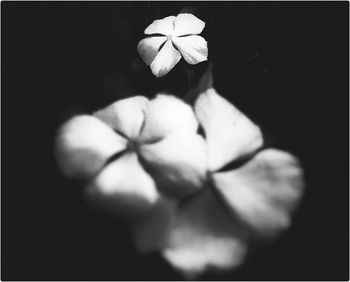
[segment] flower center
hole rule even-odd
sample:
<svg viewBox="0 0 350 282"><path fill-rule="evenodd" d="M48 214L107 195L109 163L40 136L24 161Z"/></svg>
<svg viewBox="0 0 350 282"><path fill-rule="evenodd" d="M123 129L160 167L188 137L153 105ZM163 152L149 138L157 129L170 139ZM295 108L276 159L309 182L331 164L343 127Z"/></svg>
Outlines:
<svg viewBox="0 0 350 282"><path fill-rule="evenodd" d="M129 140L129 141L127 145L127 151L131 151L136 152L137 150L138 145L137 142Z"/></svg>
<svg viewBox="0 0 350 282"><path fill-rule="evenodd" d="M172 33L168 35L167 36L168 40L171 40L173 42L175 37L177 37Z"/></svg>

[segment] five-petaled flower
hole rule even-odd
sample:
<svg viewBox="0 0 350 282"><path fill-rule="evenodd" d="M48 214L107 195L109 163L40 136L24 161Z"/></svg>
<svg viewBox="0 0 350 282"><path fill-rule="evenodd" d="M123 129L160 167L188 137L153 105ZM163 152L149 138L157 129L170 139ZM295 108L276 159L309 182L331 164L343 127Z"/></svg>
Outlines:
<svg viewBox="0 0 350 282"><path fill-rule="evenodd" d="M146 64L150 66L153 74L157 77L161 77L165 75L178 63L182 56L188 64L196 64L207 60L208 54L207 41L199 35L205 27L205 23L193 15L191 14L184 13L177 16L170 16L160 20L156 20L145 29L144 33L151 36L140 41L137 48L138 52Z"/></svg>
<svg viewBox="0 0 350 282"><path fill-rule="evenodd" d="M192 107L175 97L166 95L158 95L153 101L139 96L118 101L94 114L74 117L62 126L57 137L57 155L59 166L67 176L85 178L88 182L86 191L91 200L113 213L132 219L130 225L136 246L142 252L160 251L169 263L189 278L211 269L227 270L239 266L243 261L251 242L258 238L270 238L289 226L291 214L301 196L303 187L302 170L294 157L286 152L274 149L263 149L263 139L260 129L234 106L210 88L200 94ZM199 126L204 130L204 136L198 133Z"/></svg>

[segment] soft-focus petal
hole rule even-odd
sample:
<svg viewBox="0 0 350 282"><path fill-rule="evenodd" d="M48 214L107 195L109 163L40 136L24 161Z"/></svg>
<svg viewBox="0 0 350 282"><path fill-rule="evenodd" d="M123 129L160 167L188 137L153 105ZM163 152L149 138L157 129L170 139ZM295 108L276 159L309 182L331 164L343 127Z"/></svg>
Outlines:
<svg viewBox="0 0 350 282"><path fill-rule="evenodd" d="M175 28L174 29L174 34L177 36L187 35L194 34L200 34L204 28L206 23L199 19L195 16L191 14L185 13L178 15L175 20L174 23Z"/></svg>
<svg viewBox="0 0 350 282"><path fill-rule="evenodd" d="M94 115L102 120L115 130L130 139L135 139L139 134L145 119L145 113L149 102L146 97L140 96L137 96L121 100L120 100L110 105L104 109L97 111Z"/></svg>
<svg viewBox="0 0 350 282"><path fill-rule="evenodd" d="M63 173L69 177L89 178L99 172L109 157L126 149L126 140L115 132L103 122L92 116L83 115L72 118L62 126L58 132L56 142L56 155L58 164Z"/></svg>
<svg viewBox="0 0 350 282"><path fill-rule="evenodd" d="M149 65L151 64L158 53L160 47L167 39L167 37L163 36L152 36L154 37L149 37L144 39L140 41L137 47L137 50L139 54L146 64Z"/></svg>
<svg viewBox="0 0 350 282"><path fill-rule="evenodd" d="M171 229L168 233L168 242L167 247L163 250L163 254L170 264L183 273L186 277L191 279L205 271L214 269L217 270L227 270L232 269L240 265L245 257L246 249L246 245L244 239L245 235L238 222L229 216L228 212L223 209L221 205L213 195L209 188L207 189L179 207L175 219L172 224Z"/></svg>
<svg viewBox="0 0 350 282"><path fill-rule="evenodd" d="M213 195L211 190L208 187L199 193L176 206L174 201L165 198L159 201L155 209L150 213L141 221L134 226L133 230L135 243L138 249L143 252L158 251L162 251L163 255L168 261L173 266L183 274L188 279L193 279L198 275L208 270L229 270L239 266L244 260L247 246L245 240L247 230L242 227L238 221L231 217Z"/></svg>
<svg viewBox="0 0 350 282"><path fill-rule="evenodd" d="M174 24L175 16L169 16L162 19L153 21L145 30L144 33L148 35L154 34L158 34L169 35L173 32L174 28Z"/></svg>
<svg viewBox="0 0 350 282"><path fill-rule="evenodd" d="M152 209L159 197L154 181L143 169L138 160L136 153L132 152L127 152L111 163L103 169L99 175L91 182L87 189L87 194L90 198L91 202L110 212L117 214L123 213L130 214L141 214Z"/></svg>
<svg viewBox="0 0 350 282"><path fill-rule="evenodd" d="M290 220L290 212L293 211L302 193L303 187L302 171L298 163L294 157L288 153L273 149L269 149L260 152L251 160L246 164L238 169L226 172L222 172L214 173L213 178L215 184L218 190L234 213L238 215L242 220L264 235L273 235L289 226Z"/></svg>
<svg viewBox="0 0 350 282"><path fill-rule="evenodd" d="M141 145L139 149L140 156L146 168L154 178L157 183L159 189L164 193L171 196L180 196L188 194L203 187L206 176L207 169L206 148L204 139L199 135L195 133L183 131L179 131L169 135L159 142L149 144Z"/></svg>
<svg viewBox="0 0 350 282"><path fill-rule="evenodd" d="M164 138L169 133L180 130L183 131L196 132L198 127L198 122L193 110L190 106L174 96L159 94L151 101L146 114L146 118L144 127L141 133L140 140L151 142Z"/></svg>
<svg viewBox="0 0 350 282"><path fill-rule="evenodd" d="M173 47L171 40L167 40L165 44L158 53L154 60L153 61L150 66L153 74L157 77L161 77L165 75L178 63L181 58L181 54Z"/></svg>
<svg viewBox="0 0 350 282"><path fill-rule="evenodd" d="M169 233L178 208L178 203L177 199L172 199L165 196L161 195L158 201L152 210L143 217L137 221L131 222L132 232L134 242L136 247L139 252L147 254L146 253L163 250L166 246L168 242Z"/></svg>
<svg viewBox="0 0 350 282"><path fill-rule="evenodd" d="M221 168L225 165L241 157L252 153L262 146L263 140L260 129L235 107L225 99L216 93L215 89L210 89L201 94L195 103L195 111L200 123L204 129L208 145L209 165L212 170L217 170Z"/></svg>
<svg viewBox="0 0 350 282"><path fill-rule="evenodd" d="M172 39L174 44L180 52L183 57L187 63L192 64L196 64L207 60L208 54L207 42L206 41L203 37L196 35L190 35L192 36L180 37L175 37Z"/></svg>

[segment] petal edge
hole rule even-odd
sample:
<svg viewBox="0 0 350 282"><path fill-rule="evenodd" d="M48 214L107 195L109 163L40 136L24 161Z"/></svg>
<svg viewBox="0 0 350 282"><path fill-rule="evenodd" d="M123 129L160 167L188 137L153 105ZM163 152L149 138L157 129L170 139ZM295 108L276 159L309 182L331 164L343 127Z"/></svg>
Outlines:
<svg viewBox="0 0 350 282"><path fill-rule="evenodd" d="M55 152L58 164L61 170L67 177L88 178L93 176L98 173L108 159L113 155L126 149L126 140L120 136L104 123L95 117L86 115L83 115L74 117L61 126L56 137Z"/></svg>
<svg viewBox="0 0 350 282"><path fill-rule="evenodd" d="M175 19L175 16L169 16L159 20L155 20L146 28L144 32L146 35L157 34L169 35L173 32L174 26L173 24Z"/></svg>
<svg viewBox="0 0 350 282"><path fill-rule="evenodd" d="M146 65L150 65L153 61L157 55L160 47L167 39L165 36L153 36L155 37L150 37L143 39L138 43L137 50L139 54L143 60L146 64Z"/></svg>
<svg viewBox="0 0 350 282"><path fill-rule="evenodd" d="M146 212L152 209L158 200L159 196L154 181L144 170L139 162L135 152L127 152L119 158L105 167L87 187L86 192L91 202L105 210L117 215L142 215Z"/></svg>
<svg viewBox="0 0 350 282"><path fill-rule="evenodd" d="M128 138L133 140L138 137L140 131L145 119L145 113L148 107L149 101L146 97L142 96L135 96L129 98L123 99L115 102L105 108L98 111L94 113L94 117L95 116L106 123L113 129L122 134Z"/></svg>
<svg viewBox="0 0 350 282"><path fill-rule="evenodd" d="M301 197L304 185L302 175L302 171L296 159L291 155L285 152L273 149L268 149L260 152L251 160L246 164L240 168L231 171L214 173L213 178L216 188L226 202L233 213L237 215L257 232L257 236L273 236L278 234L290 225L290 215L295 209Z"/></svg>
<svg viewBox="0 0 350 282"><path fill-rule="evenodd" d="M205 22L201 20L192 14L186 13L182 13L177 16L174 22L174 33L176 36L180 36L193 34L193 35L201 33L205 26Z"/></svg>
<svg viewBox="0 0 350 282"><path fill-rule="evenodd" d="M213 87L200 95L195 102L195 110L197 117L205 132L208 146L209 161L209 165L212 171L218 170L227 164L243 156L251 154L263 145L263 138L259 127L251 121L232 104L218 94Z"/></svg>
<svg viewBox="0 0 350 282"><path fill-rule="evenodd" d="M167 40L165 44L161 50L160 50L150 66L151 68L152 73L157 77L161 77L165 75L179 62L181 58L181 54L174 48L171 42L171 40Z"/></svg>
<svg viewBox="0 0 350 282"><path fill-rule="evenodd" d="M192 36L182 37L174 37L173 40L174 43L187 63L194 65L207 60L208 56L208 49L206 40L202 37L197 35L190 35Z"/></svg>

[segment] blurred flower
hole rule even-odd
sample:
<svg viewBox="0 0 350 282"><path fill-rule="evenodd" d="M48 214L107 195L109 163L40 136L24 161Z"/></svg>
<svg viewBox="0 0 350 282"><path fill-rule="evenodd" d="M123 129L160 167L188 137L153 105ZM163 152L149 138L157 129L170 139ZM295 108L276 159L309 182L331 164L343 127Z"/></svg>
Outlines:
<svg viewBox="0 0 350 282"><path fill-rule="evenodd" d="M187 199L183 200L179 206L168 200L162 199L153 212L141 223L137 225L135 236L139 249L146 251L155 250L161 250L166 259L187 278L191 279L204 272L212 269L221 270L227 270L235 268L243 262L250 243L257 239L271 239L290 226L290 215L295 209L302 194L303 186L302 171L296 159L288 153L274 149L262 149L263 141L260 129L235 107L217 93L214 89L210 88L199 95L194 105L195 113L204 132L207 151L208 178L205 187ZM243 160L243 164L238 164Z"/></svg>
<svg viewBox="0 0 350 282"><path fill-rule="evenodd" d="M88 194L93 197L93 202L100 201L104 208L108 207L117 213L121 212L133 215L143 215L155 205L160 197L159 192L174 197L182 197L201 188L206 177L206 151L204 139L197 132L198 122L191 107L175 97L163 95L158 95L155 99L150 101L144 97L138 96L118 101L91 116L87 115L76 116L64 124L59 131L57 138L56 154L59 166L64 174L69 177L82 178L90 181L87 190Z"/></svg>
<svg viewBox="0 0 350 282"><path fill-rule="evenodd" d="M141 96L120 100L91 116L74 117L61 127L57 139L57 158L62 171L68 176L82 176L89 181L86 191L93 202L115 214L132 217L130 224L134 241L138 250L142 252L160 251L166 260L187 278L192 278L210 269L225 270L235 268L243 262L249 246L253 240L274 237L290 225L290 217L300 198L303 186L302 171L294 157L287 153L274 149L262 149L263 141L261 130L236 108L211 88L202 92L195 101L193 108L173 96L160 95L150 101ZM200 125L204 132L204 137L198 133Z"/></svg>
<svg viewBox="0 0 350 282"><path fill-rule="evenodd" d="M206 40L199 35L205 27L205 23L193 15L188 13L184 13L177 16L170 16L160 20L156 20L145 29L144 33L151 36L140 41L137 47L138 52L146 64L150 66L153 74L157 77L161 77L165 75L178 63L182 56L188 64L196 64L207 60L208 52L207 44Z"/></svg>

